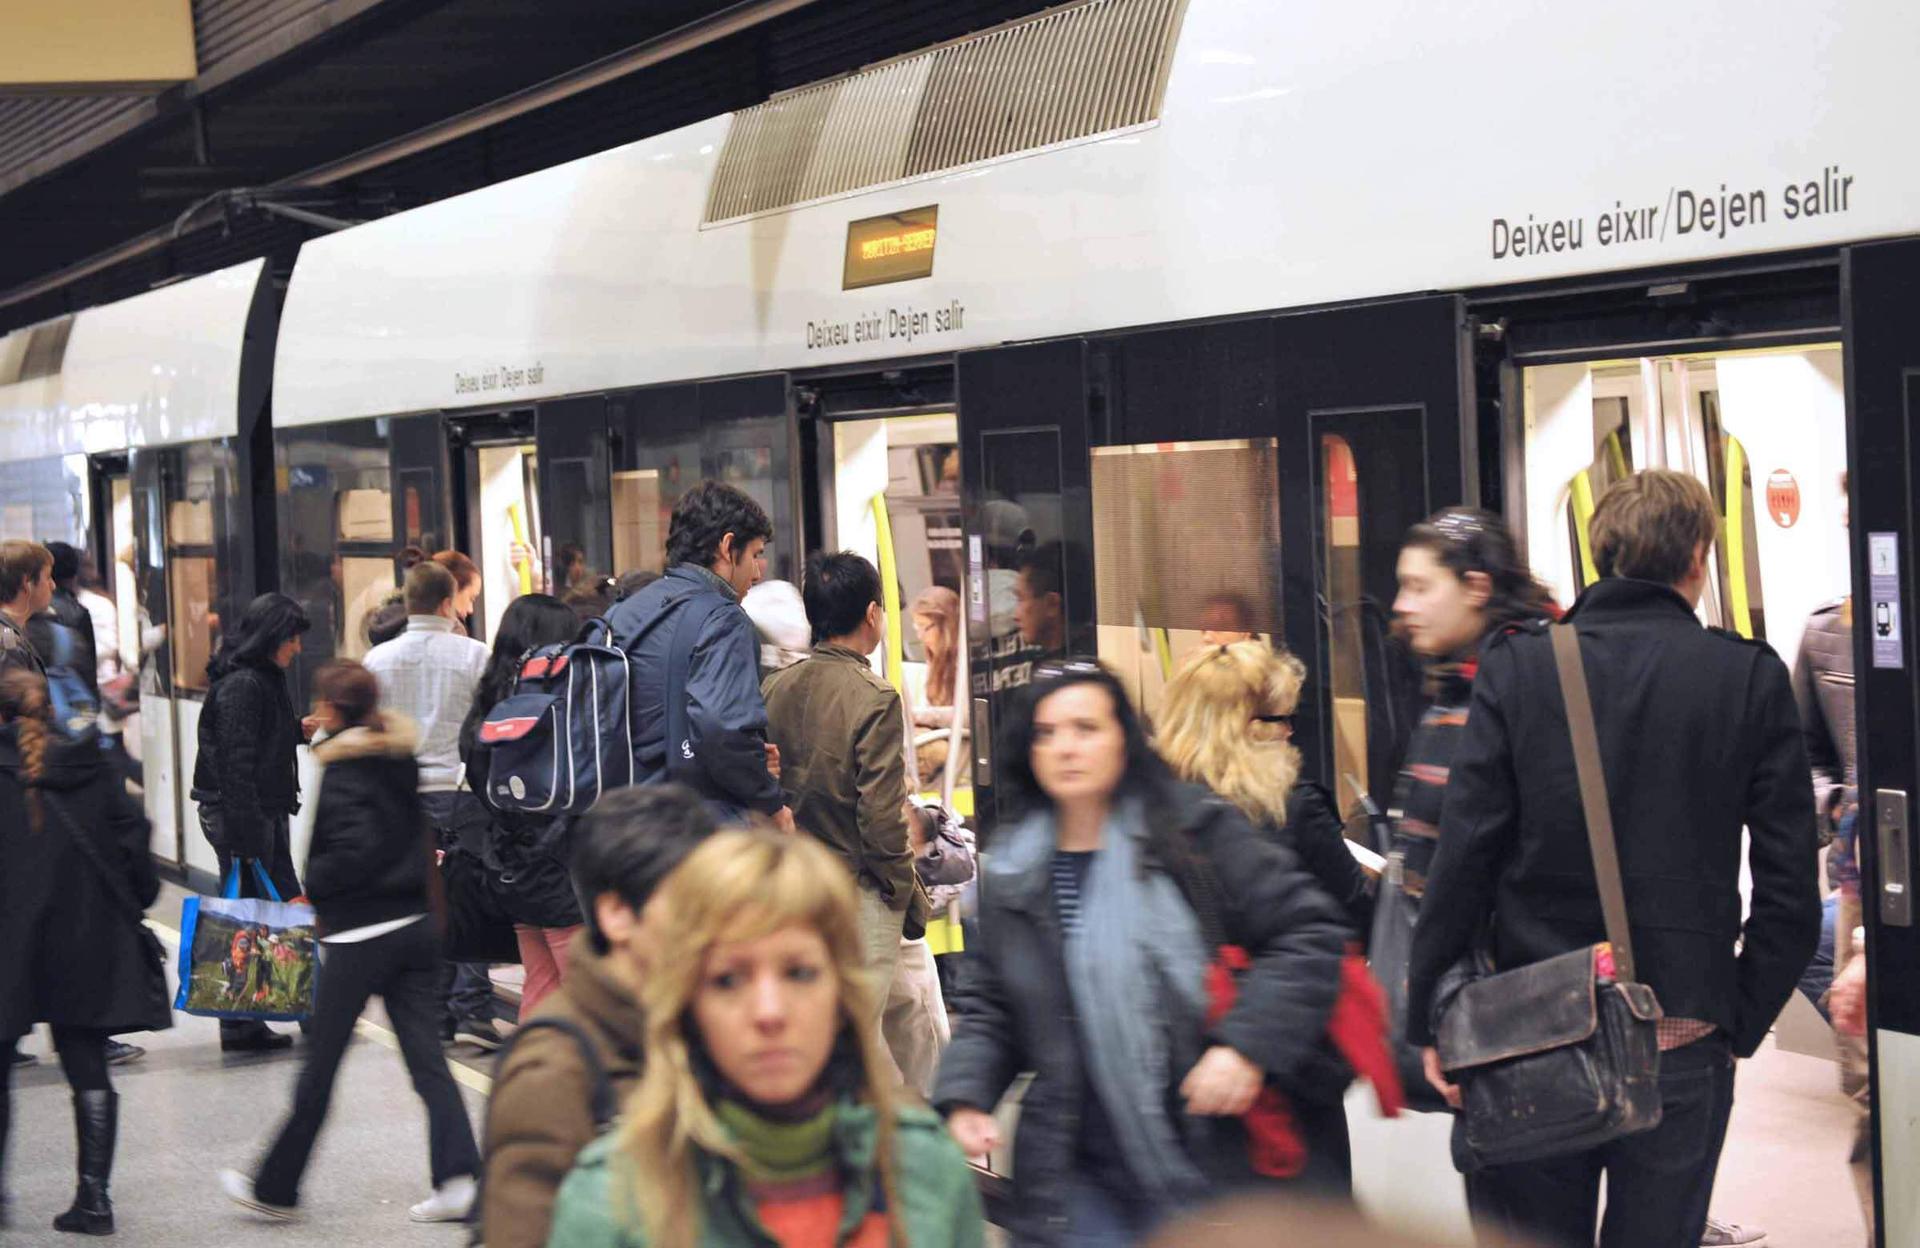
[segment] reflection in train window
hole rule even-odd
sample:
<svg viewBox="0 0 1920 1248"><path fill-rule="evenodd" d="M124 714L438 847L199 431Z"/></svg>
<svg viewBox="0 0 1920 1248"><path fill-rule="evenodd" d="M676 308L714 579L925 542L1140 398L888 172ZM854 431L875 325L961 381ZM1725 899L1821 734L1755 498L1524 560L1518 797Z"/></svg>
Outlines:
<svg viewBox="0 0 1920 1248"><path fill-rule="evenodd" d="M1370 791L1366 655L1368 643L1357 462L1348 439L1334 434L1321 435L1323 561L1328 632L1328 671L1325 678L1331 694L1335 776L1354 777L1355 784L1338 786L1342 815L1350 813L1359 792Z"/></svg>
<svg viewBox="0 0 1920 1248"><path fill-rule="evenodd" d="M236 495L231 451L223 445L198 443L168 453L165 522L165 572L169 593L169 636L174 693L207 690L207 664L218 643L222 610L244 610L245 603L227 603L226 584L232 566L222 566L221 546L231 547L227 508Z"/></svg>
<svg viewBox="0 0 1920 1248"><path fill-rule="evenodd" d="M296 700L304 702L311 674L332 657L361 657L371 645L366 628L375 611L397 586L391 486L392 456L389 440L392 423L383 419L294 428L280 432L275 441L283 485L280 498L281 586L305 609L311 624L292 675ZM438 526L422 523L422 534Z"/></svg>
<svg viewBox="0 0 1920 1248"><path fill-rule="evenodd" d="M1092 458L1092 495L1095 543L1096 616L1100 658L1118 672L1143 712L1151 720L1168 677L1186 654L1202 645L1258 637L1270 639L1280 631L1278 474L1275 439L1250 439L1094 448Z"/></svg>

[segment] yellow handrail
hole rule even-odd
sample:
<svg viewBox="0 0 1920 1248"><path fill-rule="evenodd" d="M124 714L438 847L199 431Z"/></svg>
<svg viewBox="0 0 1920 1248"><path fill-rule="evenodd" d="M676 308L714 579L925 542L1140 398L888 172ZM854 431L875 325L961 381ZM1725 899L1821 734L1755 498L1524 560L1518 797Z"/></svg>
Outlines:
<svg viewBox="0 0 1920 1248"><path fill-rule="evenodd" d="M1600 579L1592 554L1589 526L1595 509L1595 503L1589 470L1583 469L1575 474L1570 484L1570 505L1573 515L1578 559L1582 575L1581 586L1592 585Z"/></svg>
<svg viewBox="0 0 1920 1248"><path fill-rule="evenodd" d="M1754 634L1749 599L1745 545L1745 480L1747 473L1747 455L1739 440L1729 434L1727 438L1724 486L1724 537L1728 569L1729 611L1732 628L1743 637L1752 638Z"/></svg>
<svg viewBox="0 0 1920 1248"><path fill-rule="evenodd" d="M872 497L870 506L875 521L878 551L878 569L882 583L883 607L886 619L885 655L884 662L887 678L897 692L904 692L904 649L897 564L889 515L883 493Z"/></svg>

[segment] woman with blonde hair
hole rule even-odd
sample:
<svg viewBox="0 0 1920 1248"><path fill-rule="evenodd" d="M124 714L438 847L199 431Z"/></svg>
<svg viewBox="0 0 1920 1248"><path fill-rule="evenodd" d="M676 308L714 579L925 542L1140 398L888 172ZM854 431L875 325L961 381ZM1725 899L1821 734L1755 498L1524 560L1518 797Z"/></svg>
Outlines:
<svg viewBox="0 0 1920 1248"><path fill-rule="evenodd" d="M777 1244L784 1248L977 1248L985 1239L981 1207L968 1165L936 1116L897 1090L876 1030L855 1021L872 1015L852 881L842 864L811 838L732 830L709 839L679 866L654 900L664 921L660 945L677 953L650 970L641 997L647 1022L646 1069L619 1130L585 1149L559 1195L549 1246L556 1248L683 1248Z"/></svg>
<svg viewBox="0 0 1920 1248"><path fill-rule="evenodd" d="M1231 802L1273 840L1292 850L1330 896L1342 904L1356 933L1365 935L1371 921L1374 888L1349 850L1332 796L1319 783L1300 778L1301 754L1291 740L1293 719L1305 680L1305 667L1297 657L1254 640L1207 647L1188 656L1166 687L1155 745L1181 780L1204 785Z"/></svg>

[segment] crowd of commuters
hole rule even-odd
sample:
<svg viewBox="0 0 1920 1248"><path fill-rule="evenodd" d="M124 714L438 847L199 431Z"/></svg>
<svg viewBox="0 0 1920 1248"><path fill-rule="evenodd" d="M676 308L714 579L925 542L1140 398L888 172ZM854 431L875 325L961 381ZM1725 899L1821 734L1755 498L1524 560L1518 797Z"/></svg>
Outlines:
<svg viewBox="0 0 1920 1248"><path fill-rule="evenodd" d="M465 555L417 553L364 661L332 660L311 676L312 712L296 712L286 679L309 621L293 598L265 593L226 628L212 663L192 792L224 877L248 859L316 911L325 967L290 1111L257 1167L221 1175L226 1195L260 1215L294 1219L349 1036L370 997L381 996L428 1119L430 1194L410 1211L419 1221L475 1220L493 1248L975 1246L986 1236L970 1158L1002 1149L1001 1100L1025 1074L1005 1221L1015 1243L1071 1247L1169 1242L1309 1208L1337 1223L1354 1199L1345 1092L1363 1074L1392 1113L1403 1071L1456 1111L1463 1078L1434 1047L1451 988L1470 967L1521 967L1607 940L1548 625L1570 625L1587 671L1640 979L1658 996L1659 1125L1586 1151L1470 1170L1465 1186L1477 1231L1563 1248L1680 1248L1754 1239L1707 1216L1739 1058L1753 1054L1814 955L1822 921L1815 854L1825 828L1841 892L1827 923L1835 1024L1857 1032L1864 969L1853 942L1860 892L1849 871L1858 804L1846 605L1817 615L1792 676L1769 648L1698 624L1718 524L1707 491L1688 476L1650 470L1612 486L1591 521L1596 580L1563 613L1527 571L1498 517L1453 507L1412 528L1399 555L1396 630L1425 667L1428 696L1391 795L1389 872L1361 867L1334 796L1305 772L1292 730L1308 670L1257 633L1253 606L1229 591L1201 603L1203 642L1173 670L1151 724L1108 668L1070 655L1059 551L1024 550L1013 587L1023 677L1001 703L994 794L1001 815L974 889L971 839L924 789L960 747L961 598L949 587L926 589L908 607L926 678L912 687L869 661L888 635L881 573L852 552L814 554L798 587L763 581L772 521L744 492L710 481L682 495L671 517L665 575L599 583L565 550L555 591L514 596L486 645L466 634L483 578ZM112 1036L168 1024L164 977L138 922L155 893L143 819L94 743L69 740L50 719L44 621L82 631L65 554L14 541L0 549L1 1036L48 1022L74 1097L80 1185L60 1230L111 1231ZM634 778L575 818L504 809L474 782L487 712L513 693L530 652L573 642L600 617L626 659ZM517 1029L503 1038L486 963L447 960L449 864L468 864L526 968ZM446 1041L503 1049L478 1140L447 1066ZM977 912L950 1005L923 933L963 893ZM289 844L303 742L321 768L303 886ZM1409 916L1398 963L1358 961L1381 916ZM260 1051L294 1043L260 1022L222 1023L222 1048ZM98 960L84 977L47 970L76 942ZM72 888L93 890L89 908L50 904Z"/></svg>

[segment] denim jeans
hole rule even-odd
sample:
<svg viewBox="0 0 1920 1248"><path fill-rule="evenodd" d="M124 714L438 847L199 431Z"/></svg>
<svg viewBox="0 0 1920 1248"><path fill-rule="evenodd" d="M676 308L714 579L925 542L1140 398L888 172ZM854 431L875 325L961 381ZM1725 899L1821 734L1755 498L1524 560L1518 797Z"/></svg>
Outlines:
<svg viewBox="0 0 1920 1248"><path fill-rule="evenodd" d="M1824 901L1821 934L1815 953L1799 979L1798 989L1820 1014L1823 1020L1831 1024L1831 1018L1826 998L1835 974L1836 929L1839 895L1835 892Z"/></svg>
<svg viewBox="0 0 1920 1248"><path fill-rule="evenodd" d="M1660 1055L1663 1120L1656 1128L1572 1157L1491 1168L1469 1176L1470 1202L1483 1229L1523 1237L1546 1248L1593 1248L1602 1174L1606 1175L1607 1203L1600 1229L1599 1248L1697 1248L1703 1231L1733 1098L1735 1066L1727 1040L1718 1034Z"/></svg>

